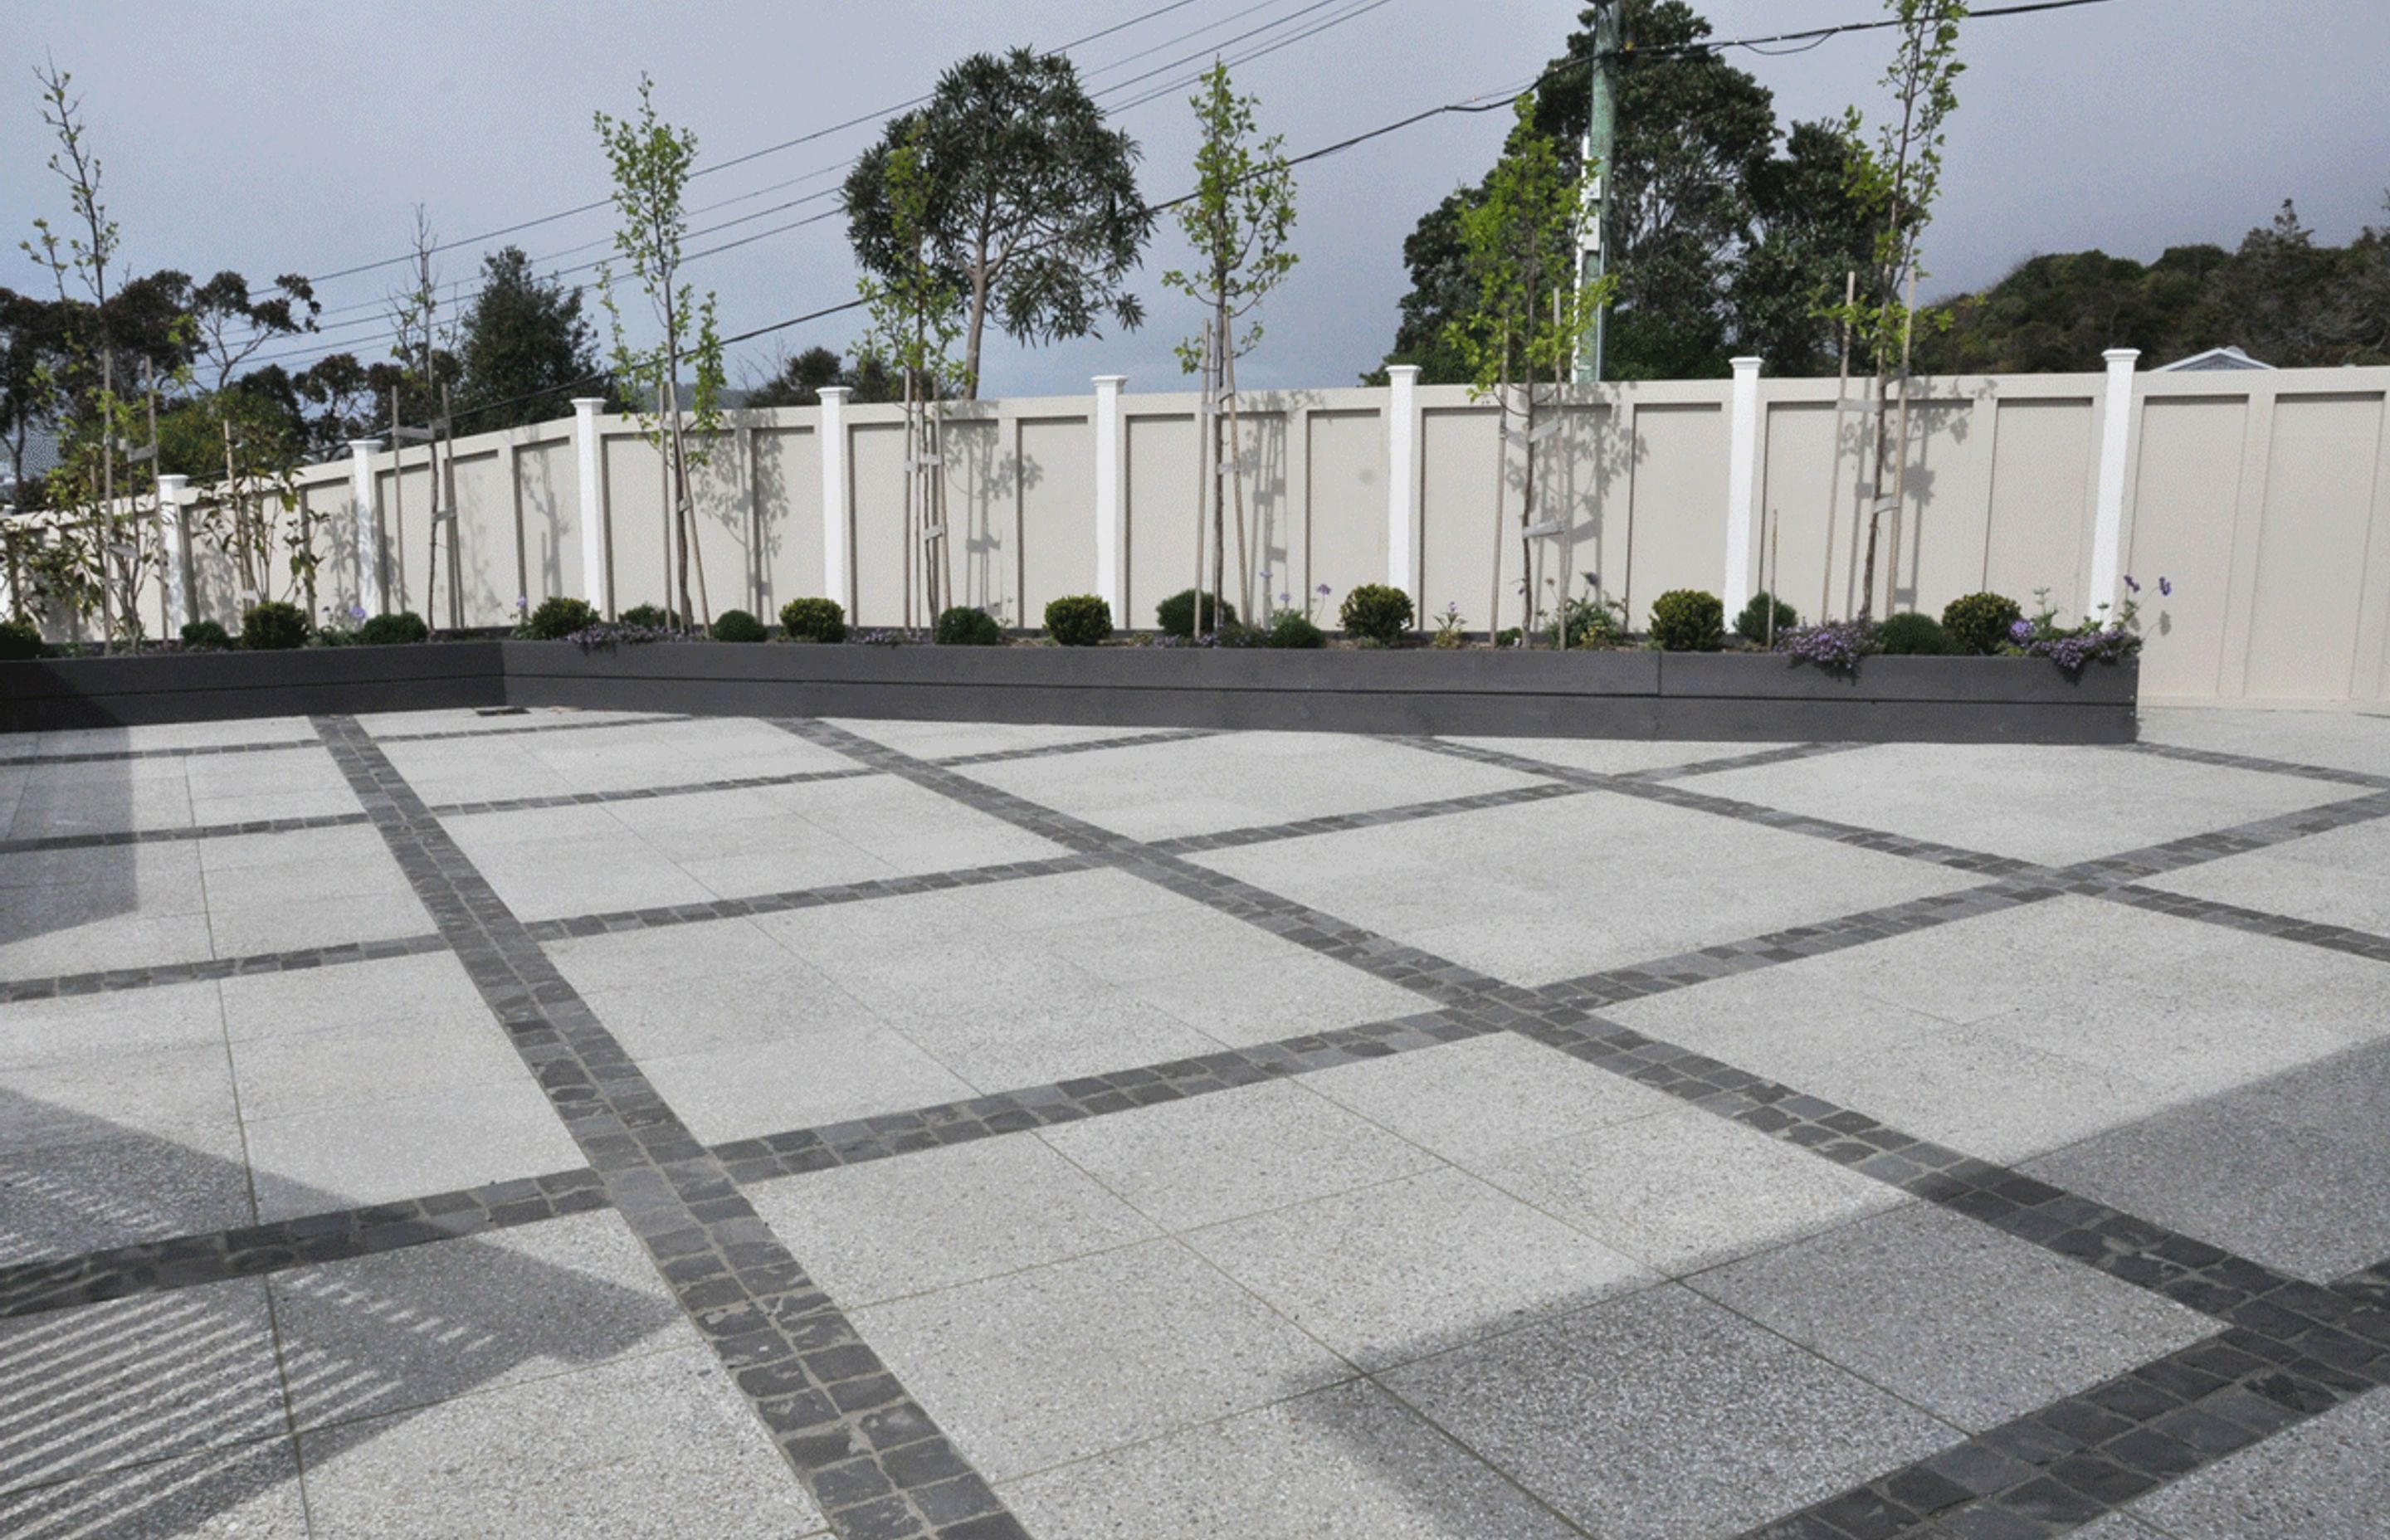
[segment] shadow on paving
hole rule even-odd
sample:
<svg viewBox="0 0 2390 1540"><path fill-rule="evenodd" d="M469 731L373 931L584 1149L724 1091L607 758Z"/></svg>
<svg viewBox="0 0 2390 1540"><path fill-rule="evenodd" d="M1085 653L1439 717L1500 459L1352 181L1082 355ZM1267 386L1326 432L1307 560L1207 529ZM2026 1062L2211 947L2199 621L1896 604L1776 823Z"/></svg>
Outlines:
<svg viewBox="0 0 2390 1540"><path fill-rule="evenodd" d="M21 852L0 856L0 947L131 915L140 906L136 845L124 844L74 850ZM6 821L0 823L0 836L10 840L130 830L135 826L134 777L138 761L102 761L50 766L37 764L23 770L26 780ZM64 968L0 969L0 973L45 974L69 971Z"/></svg>
<svg viewBox="0 0 2390 1540"><path fill-rule="evenodd" d="M1684 1314L1713 1313L1725 1330L1671 1343L1652 1329L1674 1315L1662 1296L1691 1293L1674 1282L1571 1296L1527 1314L1488 1315L1459 1332L1441 1330L1368 1378L1394 1388L1500 1478L1437 1457L1438 1438L1406 1409L1361 1416L1339 1392L1299 1393L1282 1407L1323 1445L1349 1450L1368 1487L1405 1515L1404 1534L1469 1540L1589 1534L1618 1540L1726 1540L1972 1439L1921 1406L1917 1392L1865 1380L1820 1348L1797 1347L1709 1299ZM2380 1181L2380 1152L2390 1146L2390 1039L2342 1050L2176 1106L2022 1162L2019 1169L2317 1284L2341 1284L2390 1255L2390 1185ZM1805 1230L1761 1223L1746 1250L1714 1251L1681 1276L1688 1278L1868 1223L1882 1211ZM1446 1400L1422 1392L1420 1377L1475 1357L1497 1365ZM2019 1418L2128 1372L2125 1367L2091 1376L2018 1413ZM2000 1302L1951 1297L1953 1319ZM1942 1355L1929 1326L1914 1348L1921 1360ZM2230 1455L2200 1454L2202 1469Z"/></svg>
<svg viewBox="0 0 2390 1540"><path fill-rule="evenodd" d="M499 1243L466 1238L408 1251L276 1275L271 1312L263 1280L240 1279L0 1320L0 1531L16 1540L59 1540L67 1535L132 1540L194 1533L296 1481L294 1423L312 1468L435 1405L539 1363L559 1373L621 1355L681 1318L669 1300L525 1257ZM114 1229L146 1209L140 1196L35 1177L0 1189L0 1255L60 1254L58 1239L97 1221ZM186 1164L194 1157L159 1139L0 1092L0 1127L30 1114L61 1129L52 1149L80 1140L140 1141ZM321 1213L348 1206L321 1193Z"/></svg>

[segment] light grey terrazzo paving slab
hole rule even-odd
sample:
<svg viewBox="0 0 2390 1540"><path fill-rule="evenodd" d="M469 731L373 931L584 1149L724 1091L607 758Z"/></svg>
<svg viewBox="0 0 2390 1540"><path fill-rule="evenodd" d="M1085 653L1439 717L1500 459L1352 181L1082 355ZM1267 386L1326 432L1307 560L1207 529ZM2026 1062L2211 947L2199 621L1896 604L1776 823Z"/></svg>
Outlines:
<svg viewBox="0 0 2390 1540"><path fill-rule="evenodd" d="M2378 1391L2255 1448L2240 1453L2134 1505L2132 1512L2176 1540L2259 1540L2263 1537L2297 1535L2300 1540L2371 1540L2382 1533L2384 1513L2390 1513L2390 1394Z"/></svg>

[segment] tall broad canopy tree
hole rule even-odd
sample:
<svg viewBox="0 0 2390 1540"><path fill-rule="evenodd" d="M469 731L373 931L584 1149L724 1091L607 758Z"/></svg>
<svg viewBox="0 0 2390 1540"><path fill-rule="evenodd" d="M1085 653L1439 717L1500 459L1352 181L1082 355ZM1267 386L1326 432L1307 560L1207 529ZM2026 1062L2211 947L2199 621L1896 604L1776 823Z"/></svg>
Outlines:
<svg viewBox="0 0 2390 1540"><path fill-rule="evenodd" d="M858 159L842 187L850 237L859 265L883 281L893 280L906 261L889 199L886 160L898 147L915 141L932 197L923 217L931 257L965 297L961 396L977 399L988 323L1026 345L1094 335L1106 315L1128 330L1142 323L1142 305L1127 287L1155 217L1140 200L1134 175L1139 147L1126 133L1108 127L1067 58L1017 48L1003 56L975 54L947 70L924 107L892 120L879 143Z"/></svg>
<svg viewBox="0 0 2390 1540"><path fill-rule="evenodd" d="M1703 45L1713 28L1686 0L1623 0L1622 28L1633 46L1611 66L1616 112L1611 172L1610 270L1619 280L1605 342L1606 374L1613 379L1723 377L1730 355L1758 353L1774 373L1831 372L1833 326L1814 313L1843 295L1844 274L1868 255L1864 215L1844 193L1843 145L1831 124L1794 123L1781 151L1772 95L1753 77ZM1484 195L1483 184L1458 189L1422 217L1403 245L1412 287L1401 302L1392 363L1418 364L1427 382L1466 382L1469 367L1446 343L1449 321L1471 302L1461 258L1459 220ZM1589 9L1540 79L1536 124L1573 167L1587 123L1596 36Z"/></svg>
<svg viewBox="0 0 2390 1540"><path fill-rule="evenodd" d="M1523 443L1522 492L1519 509L1523 635L1536 629L1537 591L1534 558L1539 378L1552 380L1554 400L1617 282L1613 275L1591 284L1576 284L1575 253L1585 202L1585 169L1565 160L1557 142L1537 127L1536 95L1531 91L1517 99L1514 128L1480 199L1459 220L1463 273L1474 291L1471 304L1448 323L1445 342L1466 366L1473 397L1495 399L1500 413L1500 440ZM1500 629L1500 547L1506 513L1507 456L1497 457L1493 588L1488 610L1489 635Z"/></svg>
<svg viewBox="0 0 2390 1540"><path fill-rule="evenodd" d="M1850 165L1849 194L1869 215L1873 230L1870 256L1856 301L1831 312L1847 326L1876 379L1874 449L1858 619L1872 616L1878 550L1884 511L1898 508L1906 464L1907 382L1916 320L1912 295L1924 276L1921 243L1939 191L1947 120L1958 105L1956 83L1964 69L1956 51L1967 0L1886 0L1897 38L1894 58L1882 82L1892 102L1871 145L1859 109L1850 109L1841 130ZM1947 326L1947 313L1928 313L1928 325ZM1895 426L1895 389L1898 389L1900 422Z"/></svg>
<svg viewBox="0 0 2390 1540"><path fill-rule="evenodd" d="M523 249L510 245L483 258L481 288L460 319L457 347L460 367L455 400L459 415L471 420L459 430L483 431L540 421L557 415L560 395L570 388L590 382L598 371L593 327L584 314L582 290L536 275Z"/></svg>
<svg viewBox="0 0 2390 1540"><path fill-rule="evenodd" d="M721 423L720 393L724 387L724 349L715 320L715 296L710 289L701 297L681 277L687 225L685 191L697 153L697 135L662 122L652 106L652 80L641 74L638 115L623 121L598 111L594 122L612 174L619 225L614 241L616 254L649 303L657 338L649 347L636 347L616 295L612 263L599 267L599 295L610 320L614 371L620 387L630 395L641 430L664 460L671 506L667 513L676 568L675 610L684 620L711 623L701 558L694 555L690 471L702 464ZM691 375L690 391L683 395L683 369ZM697 584L693 599L690 582L694 563Z"/></svg>
<svg viewBox="0 0 2390 1540"><path fill-rule="evenodd" d="M1259 344L1265 328L1259 319L1247 319L1299 261L1290 244L1296 215L1294 178L1279 135L1255 140L1255 97L1235 93L1226 63L1215 60L1191 101L1201 135L1195 160L1196 187L1178 211L1181 226L1195 259L1189 268L1166 271L1163 282L1199 303L1208 314L1204 333L1177 345L1183 372L1204 372L1204 398L1222 402L1226 411L1211 414L1211 594L1223 596L1226 555L1224 480L1235 487L1240 606L1248 617L1254 613L1237 440L1235 360ZM1199 602L1194 626L1202 631L1205 618Z"/></svg>

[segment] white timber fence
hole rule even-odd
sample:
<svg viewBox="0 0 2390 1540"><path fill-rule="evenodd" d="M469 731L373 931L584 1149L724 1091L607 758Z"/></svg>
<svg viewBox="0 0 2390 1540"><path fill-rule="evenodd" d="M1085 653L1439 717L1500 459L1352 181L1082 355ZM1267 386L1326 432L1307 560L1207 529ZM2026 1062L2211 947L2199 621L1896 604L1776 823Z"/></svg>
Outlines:
<svg viewBox="0 0 2390 1540"><path fill-rule="evenodd" d="M1955 596L1989 587L2033 608L2037 589L2070 617L2121 600L2128 575L2141 582L2145 701L2379 706L2390 693L2390 368L2149 374L2120 350L2101 374L1925 379L1913 392L1897 508L1880 526L1876 610L1938 610ZM1872 489L1861 414L1838 412L1832 379L1768 379L1743 359L1728 380L1573 387L1549 434L1532 446L1498 432L1496 407L1397 366L1388 387L1244 392L1239 428L1254 595L1300 606L1324 584L1323 621L1354 584L1386 583L1409 592L1424 624L1451 603L1481 632L1488 591L1500 584L1505 627L1520 618L1519 488L1524 455L1537 458L1543 608L1592 573L1640 626L1659 593L1685 586L1719 594L1730 616L1765 585L1810 619L1856 613ZM549 595L584 597L607 613L667 599L668 536L662 462L633 421L583 399L570 417L456 441L457 601L452 617L445 528L437 584L429 571L432 481L425 447L358 441L347 461L301 470L300 495L328 520L317 590L323 610L414 610L438 628L503 626ZM1130 393L1122 376L1101 376L1087 394L953 404L944 446L956 594L1015 627L1038 627L1047 601L1068 593L1103 596L1120 626L1151 627L1156 602L1193 582L1200 456L1195 393ZM897 626L905 617L903 408L853 404L831 389L818 407L730 412L695 483L697 550L713 611L744 608L769 622L790 597L829 596L862 627ZM144 615L238 620L232 572L214 552L186 541L192 574L147 594ZM170 508L198 495L171 476L161 484ZM1231 534L1229 598L1240 597Z"/></svg>

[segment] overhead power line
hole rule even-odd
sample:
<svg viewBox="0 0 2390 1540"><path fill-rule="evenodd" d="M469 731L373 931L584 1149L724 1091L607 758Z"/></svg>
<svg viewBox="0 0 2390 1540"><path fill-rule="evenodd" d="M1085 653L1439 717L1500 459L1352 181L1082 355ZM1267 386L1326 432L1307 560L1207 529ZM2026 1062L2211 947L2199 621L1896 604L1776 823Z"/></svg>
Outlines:
<svg viewBox="0 0 2390 1540"><path fill-rule="evenodd" d="M1881 18L1763 36L1723 40L1707 39L1689 44L1661 47L1625 49L1613 57L1625 59L1677 57L1740 48L1764 55L1768 45L1805 43L1813 47L1837 36L1901 26L1903 21L1895 18ZM2109 4L2114 0L2026 0L2023 3L1970 8L1965 19L1971 21ZM1806 47L1783 52L1807 52Z"/></svg>

